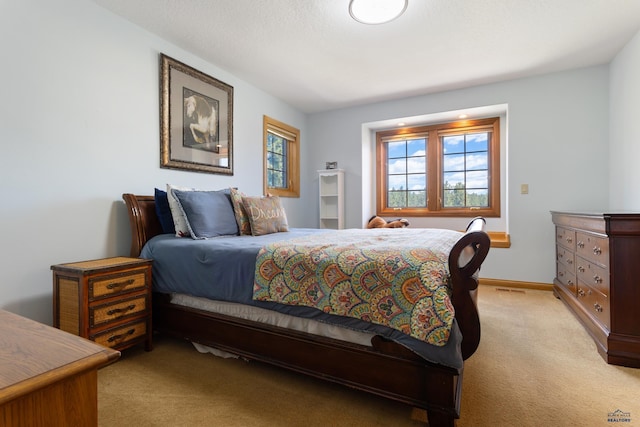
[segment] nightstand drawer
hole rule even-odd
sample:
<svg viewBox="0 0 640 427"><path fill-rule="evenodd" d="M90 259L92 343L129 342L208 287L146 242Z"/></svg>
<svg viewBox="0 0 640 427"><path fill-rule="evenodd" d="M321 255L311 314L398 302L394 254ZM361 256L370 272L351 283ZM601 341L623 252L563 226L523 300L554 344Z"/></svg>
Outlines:
<svg viewBox="0 0 640 427"><path fill-rule="evenodd" d="M147 285L145 272L144 268L123 273L104 276L100 276L89 279L89 300L92 300L109 297L138 290L144 289Z"/></svg>
<svg viewBox="0 0 640 427"><path fill-rule="evenodd" d="M130 342L144 339L147 332L147 320L142 320L140 321L134 322L93 335L88 338L104 346L113 348L128 345Z"/></svg>
<svg viewBox="0 0 640 427"><path fill-rule="evenodd" d="M147 309L147 294L143 294L136 297L127 299L120 300L117 302L93 306L89 308L90 328L91 328L122 319L146 313Z"/></svg>

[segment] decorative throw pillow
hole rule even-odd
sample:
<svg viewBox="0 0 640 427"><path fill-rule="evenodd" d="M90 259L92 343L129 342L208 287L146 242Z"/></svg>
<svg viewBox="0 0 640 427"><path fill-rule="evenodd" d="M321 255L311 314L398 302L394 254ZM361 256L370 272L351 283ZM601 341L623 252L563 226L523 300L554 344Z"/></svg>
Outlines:
<svg viewBox="0 0 640 427"><path fill-rule="evenodd" d="M164 234L175 234L175 228L168 200L167 192L159 189L155 188L154 196L155 202L155 208L157 216Z"/></svg>
<svg viewBox="0 0 640 427"><path fill-rule="evenodd" d="M167 184L167 193L169 205L173 220L174 224L175 234L178 237L189 237L190 235L185 216L181 209L177 200L174 194L173 195L173 190L188 191L196 191L195 188L175 186L176 185Z"/></svg>
<svg viewBox="0 0 640 427"><path fill-rule="evenodd" d="M173 192L186 219L186 224L190 234L193 239L204 239L227 235L238 235L238 227L235 218L228 190L212 191L182 191L173 189Z"/></svg>
<svg viewBox="0 0 640 427"><path fill-rule="evenodd" d="M280 232L289 231L285 209L281 205L279 197L273 196L271 197L242 197L243 205L248 215L250 223L252 235L256 236Z"/></svg>
<svg viewBox="0 0 640 427"><path fill-rule="evenodd" d="M244 207L242 200L246 195L239 191L235 188L230 188L230 195L237 224L240 231L240 235L252 235L251 227L248 215Z"/></svg>

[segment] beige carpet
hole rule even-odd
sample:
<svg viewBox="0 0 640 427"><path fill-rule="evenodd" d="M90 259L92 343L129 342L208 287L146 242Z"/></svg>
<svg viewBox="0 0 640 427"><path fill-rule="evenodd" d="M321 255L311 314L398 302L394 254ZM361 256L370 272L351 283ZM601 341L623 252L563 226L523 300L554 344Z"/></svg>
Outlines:
<svg viewBox="0 0 640 427"><path fill-rule="evenodd" d="M640 426L640 370L607 365L598 354L592 340L566 307L548 291L498 289L494 287L480 286L479 303L483 332L479 349L466 364L463 386L461 416L457 427L508 426ZM211 355L198 353L189 343L158 336L153 352L146 353L142 348L126 349L121 360L99 372L99 423L101 427L124 426L213 426L248 427L271 426L425 426L425 414L408 406L254 362L248 363L234 359L221 359ZM611 422L608 415L620 410L630 422Z"/></svg>

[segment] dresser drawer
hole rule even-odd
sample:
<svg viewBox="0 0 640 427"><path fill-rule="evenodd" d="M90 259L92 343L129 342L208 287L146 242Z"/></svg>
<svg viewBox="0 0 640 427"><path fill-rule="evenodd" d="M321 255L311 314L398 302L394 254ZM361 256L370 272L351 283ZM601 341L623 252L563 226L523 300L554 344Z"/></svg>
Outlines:
<svg viewBox="0 0 640 427"><path fill-rule="evenodd" d="M562 227L556 227L556 243L572 251L575 251L576 245L576 235L575 231Z"/></svg>
<svg viewBox="0 0 640 427"><path fill-rule="evenodd" d="M89 339L99 344L112 348L124 346L135 340L140 340L145 338L147 331L147 320L145 319L137 321L93 335L91 335Z"/></svg>
<svg viewBox="0 0 640 427"><path fill-rule="evenodd" d="M97 299L104 298L144 289L149 285L146 280L146 271L143 269L139 269L111 275L96 276L89 279L89 301Z"/></svg>
<svg viewBox="0 0 640 427"><path fill-rule="evenodd" d="M565 264L557 263L557 269L556 276L558 281L563 285L570 289L572 294L575 295L576 293L576 277L572 270L568 270Z"/></svg>
<svg viewBox="0 0 640 427"><path fill-rule="evenodd" d="M147 315L147 294L143 294L132 298L124 299L115 302L92 306L89 309L90 328L92 328L122 319L138 315Z"/></svg>
<svg viewBox="0 0 640 427"><path fill-rule="evenodd" d="M610 287L609 271L608 268L603 267L591 261L585 259L580 256L576 257L576 273L579 281L599 291L604 295L608 296Z"/></svg>
<svg viewBox="0 0 640 427"><path fill-rule="evenodd" d="M602 266L608 266L609 262L609 246L608 239L604 237L600 237L595 235L581 232L577 232L576 238L577 254L588 260L596 263Z"/></svg>
<svg viewBox="0 0 640 427"><path fill-rule="evenodd" d="M557 261L561 263L566 266L567 270L574 272L575 270L575 253L568 249L558 245L556 248Z"/></svg>
<svg viewBox="0 0 640 427"><path fill-rule="evenodd" d="M586 285L578 281L577 292L577 296L578 300L588 313L598 320L608 329L610 329L610 307L609 300L606 296Z"/></svg>

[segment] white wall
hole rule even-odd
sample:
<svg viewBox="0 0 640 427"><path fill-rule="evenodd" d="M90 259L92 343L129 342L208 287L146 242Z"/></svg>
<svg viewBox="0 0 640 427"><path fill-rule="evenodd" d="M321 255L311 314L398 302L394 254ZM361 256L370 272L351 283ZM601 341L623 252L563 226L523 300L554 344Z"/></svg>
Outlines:
<svg viewBox="0 0 640 427"><path fill-rule="evenodd" d="M595 67L406 99L311 115L308 124L312 164L309 169L322 169L325 160L336 160L346 171L346 227L362 227L362 219L371 214L363 211L361 199L370 196L362 192L363 164L368 162L367 153L363 154L362 124L371 122L489 105L508 104L508 150L502 154L507 155L508 173L502 180L508 187L508 228L513 245L508 249L492 249L482 272L482 277L551 283L555 273L554 234L549 210L588 210L607 209L608 202L608 66ZM446 222L435 219L420 221L421 226L439 227ZM504 231L496 221L489 221L489 230ZM522 183L529 184L529 195L518 194Z"/></svg>
<svg viewBox="0 0 640 427"><path fill-rule="evenodd" d="M305 115L228 73L134 26L90 2L79 0L22 0L0 2L0 49L2 53L0 109L0 179L3 197L0 207L0 222L3 226L0 249L0 307L51 324L52 308L51 264L128 254L130 235L126 211L121 200L121 193L153 194L153 187L163 187L167 182L209 189L236 186L248 194L262 194L262 118L265 114L299 128L304 139L306 132ZM234 120L235 173L234 177L159 169L159 52L164 53L233 86L235 99ZM290 222L297 226L309 225L303 211L297 209L302 205L297 199L284 201ZM303 149L301 156L304 163L307 154ZM303 176L302 185L310 178Z"/></svg>
<svg viewBox="0 0 640 427"><path fill-rule="evenodd" d="M610 75L610 165L610 205L613 210L640 210L640 119L638 115L640 111L640 31L612 61Z"/></svg>

